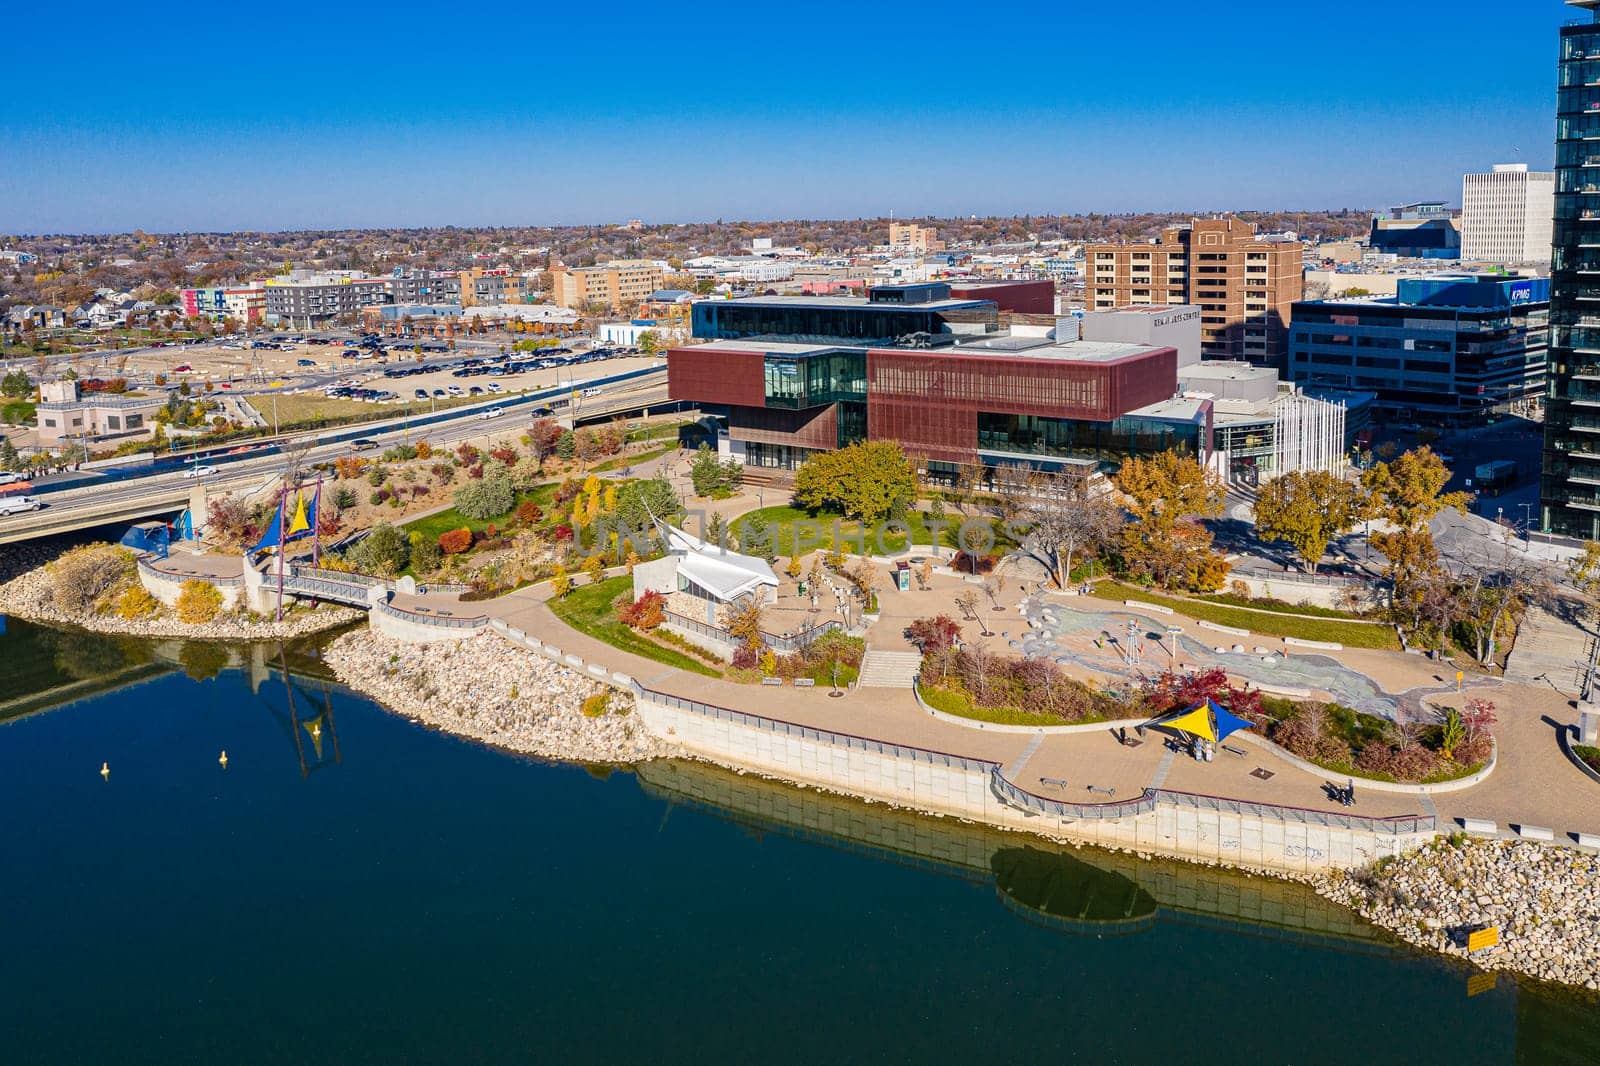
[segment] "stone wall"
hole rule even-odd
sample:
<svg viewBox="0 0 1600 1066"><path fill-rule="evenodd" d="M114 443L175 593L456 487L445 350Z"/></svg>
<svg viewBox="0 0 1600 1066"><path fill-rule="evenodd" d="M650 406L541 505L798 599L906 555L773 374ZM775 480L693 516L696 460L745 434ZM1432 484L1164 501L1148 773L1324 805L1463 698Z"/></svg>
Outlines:
<svg viewBox="0 0 1600 1066"><path fill-rule="evenodd" d="M191 579L158 571L147 565L141 564L138 568L138 577L143 588L168 608L175 608L184 582ZM242 582L224 583L213 580L208 580L221 594L223 611L230 610L238 604L244 591Z"/></svg>

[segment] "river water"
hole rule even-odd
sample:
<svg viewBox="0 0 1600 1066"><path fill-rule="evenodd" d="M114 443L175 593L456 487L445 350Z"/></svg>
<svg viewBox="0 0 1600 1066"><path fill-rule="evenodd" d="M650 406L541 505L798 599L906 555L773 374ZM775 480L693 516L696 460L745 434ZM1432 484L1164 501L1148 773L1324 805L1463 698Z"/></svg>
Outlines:
<svg viewBox="0 0 1600 1066"><path fill-rule="evenodd" d="M1592 1063L1600 1059L1600 1001L1503 977L1475 982L1460 964L1415 953L1297 886L1173 863L1149 863L820 795L686 762L656 762L634 772L542 763L458 740L407 722L329 682L312 646L223 651L211 646L118 640L40 628L10 619L0 640L0 849L6 907L0 922L0 1062L739 1062L1032 1061L1340 1063L1461 1062Z"/></svg>

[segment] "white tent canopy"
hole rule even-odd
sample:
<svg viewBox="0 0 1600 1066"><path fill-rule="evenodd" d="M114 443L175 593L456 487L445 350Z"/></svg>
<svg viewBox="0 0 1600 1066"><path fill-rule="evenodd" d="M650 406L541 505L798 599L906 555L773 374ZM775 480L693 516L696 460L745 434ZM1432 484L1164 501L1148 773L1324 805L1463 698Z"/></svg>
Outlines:
<svg viewBox="0 0 1600 1066"><path fill-rule="evenodd" d="M677 564L679 575L703 591L707 596L724 603L731 602L764 586L776 589L779 584L777 576L765 560L737 553L703 541L682 530L662 523L662 530L670 552L682 555Z"/></svg>

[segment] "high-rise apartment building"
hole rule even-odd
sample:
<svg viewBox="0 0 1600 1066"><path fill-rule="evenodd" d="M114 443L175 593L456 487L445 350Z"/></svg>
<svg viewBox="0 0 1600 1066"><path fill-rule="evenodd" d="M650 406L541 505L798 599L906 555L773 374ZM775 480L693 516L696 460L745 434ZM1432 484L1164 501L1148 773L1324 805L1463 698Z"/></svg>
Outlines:
<svg viewBox="0 0 1600 1066"><path fill-rule="evenodd" d="M1550 261L1555 174L1546 172L1530 172L1526 164L1499 164L1489 173L1466 174L1463 180L1461 254L1463 261L1509 264L1532 264L1541 268Z"/></svg>
<svg viewBox="0 0 1600 1066"><path fill-rule="evenodd" d="M1545 435L1541 489L1542 530L1581 539L1600 539L1600 0L1567 0L1569 5L1589 9L1596 21L1563 26L1560 32L1552 268Z"/></svg>
<svg viewBox="0 0 1600 1066"><path fill-rule="evenodd" d="M1202 351L1205 356L1282 366L1287 356L1288 327L1293 304L1303 296L1303 255L1300 243L1258 239L1253 226L1232 216L1166 229L1155 244L1090 244L1085 247L1086 310L1095 311L1137 305L1198 305L1202 311Z"/></svg>
<svg viewBox="0 0 1600 1066"><path fill-rule="evenodd" d="M891 222L889 228L889 243L891 250L908 254L924 255L944 248L944 242L937 238L937 229L913 223Z"/></svg>
<svg viewBox="0 0 1600 1066"><path fill-rule="evenodd" d="M551 271L552 284L551 299L560 307L581 310L593 307L602 307L611 314L634 308L664 286L665 271L658 263L648 260L623 260L590 267L560 268Z"/></svg>

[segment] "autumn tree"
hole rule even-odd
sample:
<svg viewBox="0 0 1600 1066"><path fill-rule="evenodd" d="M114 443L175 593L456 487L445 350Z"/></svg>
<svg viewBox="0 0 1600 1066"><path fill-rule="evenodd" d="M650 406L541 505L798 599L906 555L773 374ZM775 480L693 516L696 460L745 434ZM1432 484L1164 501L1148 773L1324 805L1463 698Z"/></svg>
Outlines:
<svg viewBox="0 0 1600 1066"><path fill-rule="evenodd" d="M1456 603L1450 578L1443 572L1428 523L1450 506L1464 511L1470 498L1464 493L1443 493L1451 475L1441 459L1426 446L1406 452L1389 462L1378 462L1362 474L1362 486L1370 495L1370 514L1387 522L1391 528L1371 534L1370 543L1389 561L1388 576L1391 583L1391 609L1395 619L1436 647L1450 627Z"/></svg>
<svg viewBox="0 0 1600 1066"><path fill-rule="evenodd" d="M1124 462L1114 480L1134 521L1123 527L1122 554L1126 567L1167 587L1185 587L1205 590L1220 587L1228 566L1212 549L1212 536L1198 520L1221 515L1225 492L1221 481L1194 458L1171 450L1148 458L1133 457Z"/></svg>
<svg viewBox="0 0 1600 1066"><path fill-rule="evenodd" d="M830 509L870 524L892 515L903 513L914 499L916 492L915 469L897 444L891 441L858 442L842 449L816 453L805 461L796 473L794 497L797 504L810 510Z"/></svg>
<svg viewBox="0 0 1600 1066"><path fill-rule="evenodd" d="M1124 521L1123 511L1114 501L1105 496L1095 497L1089 491L1087 478L1058 473L1044 478L1037 487L1038 491L1022 509L1021 515L1028 526L1028 537L1039 551L1048 556L1057 587L1065 589L1070 581L1074 558L1081 553L1097 551L1113 542Z"/></svg>
<svg viewBox="0 0 1600 1066"><path fill-rule="evenodd" d="M1278 540L1289 543L1310 573L1315 573L1319 562L1333 538L1353 528L1365 513L1365 495L1357 483L1326 471L1291 471L1262 485L1255 507L1257 530L1262 540Z"/></svg>

